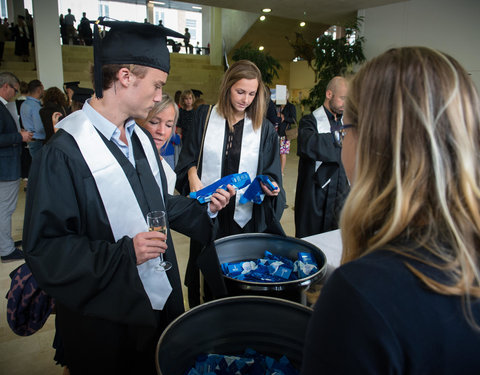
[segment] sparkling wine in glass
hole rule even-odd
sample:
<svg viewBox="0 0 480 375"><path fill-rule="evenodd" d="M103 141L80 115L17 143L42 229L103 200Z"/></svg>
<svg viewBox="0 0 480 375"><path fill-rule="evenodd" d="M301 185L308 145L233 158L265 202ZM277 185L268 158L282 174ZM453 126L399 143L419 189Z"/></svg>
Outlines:
<svg viewBox="0 0 480 375"><path fill-rule="evenodd" d="M147 214L147 223L150 231L155 231L160 232L166 235L167 234L166 215L164 211L152 211ZM172 268L172 264L168 261L164 261L162 252L159 257L159 262L156 268L159 271L166 271Z"/></svg>

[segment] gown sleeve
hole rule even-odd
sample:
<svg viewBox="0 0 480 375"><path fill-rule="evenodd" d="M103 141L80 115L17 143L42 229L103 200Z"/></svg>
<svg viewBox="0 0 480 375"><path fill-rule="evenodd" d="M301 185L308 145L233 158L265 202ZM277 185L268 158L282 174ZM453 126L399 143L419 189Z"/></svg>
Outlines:
<svg viewBox="0 0 480 375"><path fill-rule="evenodd" d="M69 308L84 314L129 324L155 324L154 315L138 274L132 238L126 236L115 242L108 221L105 210L101 201L92 176L72 138L63 149L49 144L43 147L41 157L37 158L31 168L25 214L23 242L27 262L39 286L58 301Z"/></svg>
<svg viewBox="0 0 480 375"><path fill-rule="evenodd" d="M299 157L309 159L313 161L332 162L338 165L338 149L335 145L333 137L331 133L318 133L316 121L312 114L305 116L300 120L299 125L298 134L297 153Z"/></svg>
<svg viewBox="0 0 480 375"><path fill-rule="evenodd" d="M284 113L283 111L284 117L284 121L288 123L289 124L294 124L296 121L296 109L294 105L292 103L288 102L284 109Z"/></svg>
<svg viewBox="0 0 480 375"><path fill-rule="evenodd" d="M254 209L256 224L255 232L265 232L284 235L285 234L281 226L280 221L285 207L286 199L285 191L283 185L279 152L279 143L278 136L272 124L266 119L262 126L262 146L260 152L258 174L267 175L273 181L277 182L280 188L280 194L276 197L265 196L264 201L259 205L254 205Z"/></svg>
<svg viewBox="0 0 480 375"><path fill-rule="evenodd" d="M182 196L190 193L190 189L188 179L188 171L192 166L196 166L198 161L205 122L209 107L208 105L202 105L195 111L193 123L194 125L190 130L188 138L183 145L175 171L177 178L176 188Z"/></svg>
<svg viewBox="0 0 480 375"><path fill-rule="evenodd" d="M206 206L201 205L197 200L178 195L173 196L169 195L166 201L167 210L169 219L169 224L172 229L189 237L203 244L206 244L213 240L214 232L214 228L213 223L207 212Z"/></svg>

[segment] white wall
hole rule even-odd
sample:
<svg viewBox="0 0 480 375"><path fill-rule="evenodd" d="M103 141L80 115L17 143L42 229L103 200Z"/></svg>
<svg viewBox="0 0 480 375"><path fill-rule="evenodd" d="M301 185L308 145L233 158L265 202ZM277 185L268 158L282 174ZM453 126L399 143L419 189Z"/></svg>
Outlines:
<svg viewBox="0 0 480 375"><path fill-rule="evenodd" d="M54 86L61 88L63 85L63 70L62 53L60 43L60 34L58 20L58 7L57 0L33 0L33 9L35 16L34 28L35 36L35 51L37 64L36 65L39 80L43 83L45 89Z"/></svg>
<svg viewBox="0 0 480 375"><path fill-rule="evenodd" d="M363 27L363 34L366 40L365 45L365 52L367 59L377 56L389 48L405 46L425 46L437 49L449 54L459 61L470 74L478 89L480 90L480 30L478 25L480 14L480 0L411 0L405 2L362 10L358 13L365 16L365 21Z"/></svg>
<svg viewBox="0 0 480 375"><path fill-rule="evenodd" d="M222 35L225 42L225 46L227 55L231 50L250 28L255 23L259 16L255 13L241 11L223 8L222 11Z"/></svg>

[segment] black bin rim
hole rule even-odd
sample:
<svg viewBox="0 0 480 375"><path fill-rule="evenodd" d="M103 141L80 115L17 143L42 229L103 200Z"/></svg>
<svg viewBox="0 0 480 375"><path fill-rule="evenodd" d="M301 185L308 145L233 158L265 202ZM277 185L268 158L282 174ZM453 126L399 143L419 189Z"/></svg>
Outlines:
<svg viewBox="0 0 480 375"><path fill-rule="evenodd" d="M160 346L166 335L168 335L170 330L174 328L178 325L185 319L190 316L199 314L203 311L211 308L217 305L253 303L266 303L275 304L278 306L287 306L292 307L306 314L313 314L313 309L302 304L285 299L267 296L246 295L248 296L234 296L222 298L204 303L188 310L173 320L163 331L157 343L155 354L155 362L157 374L162 375L164 374L160 371L159 357Z"/></svg>
<svg viewBox="0 0 480 375"><path fill-rule="evenodd" d="M215 249L218 244L220 244L240 238L275 238L294 243L296 243L313 250L322 258L322 265L318 264L319 268L318 271L306 277L300 279L281 282L259 282L240 280L226 276L222 271L222 276L226 279L250 287L254 290L261 290L269 288L271 289L278 290L286 289L292 287L298 287L298 285L308 285L314 280L323 279L327 271L327 261L325 253L315 245L304 240L288 236L284 236L266 233L246 233L244 234L237 234L221 238L214 241Z"/></svg>

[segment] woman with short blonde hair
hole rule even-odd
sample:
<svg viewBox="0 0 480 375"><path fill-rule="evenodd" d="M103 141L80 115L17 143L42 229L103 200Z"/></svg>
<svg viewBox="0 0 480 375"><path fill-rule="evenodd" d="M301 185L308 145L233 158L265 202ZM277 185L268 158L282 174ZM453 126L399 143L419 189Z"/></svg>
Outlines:
<svg viewBox="0 0 480 375"><path fill-rule="evenodd" d="M316 305L306 342L302 375L310 375L321 369L321 374L480 374L480 304L479 246L480 242L480 104L478 94L468 74L455 59L441 52L423 47L404 47L390 50L367 63L352 80L346 104L342 160L352 187L342 212L341 223L343 250L342 266L335 271L324 287Z"/></svg>
<svg viewBox="0 0 480 375"><path fill-rule="evenodd" d="M176 181L176 175L174 172L174 155L173 144L178 144L180 140L179 136L175 134L175 129L179 114L178 107L173 98L167 94L163 94L161 102L156 102L148 114L146 119L136 119L137 123L148 131L152 136L160 157L165 174L167 178L168 193L173 195Z"/></svg>

